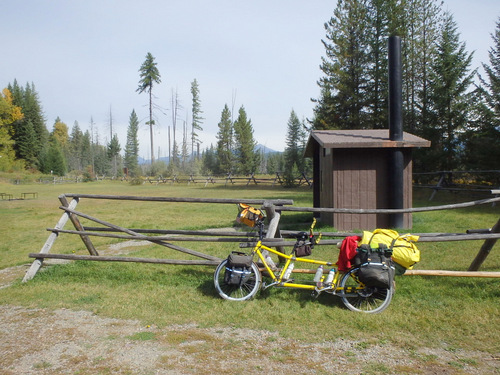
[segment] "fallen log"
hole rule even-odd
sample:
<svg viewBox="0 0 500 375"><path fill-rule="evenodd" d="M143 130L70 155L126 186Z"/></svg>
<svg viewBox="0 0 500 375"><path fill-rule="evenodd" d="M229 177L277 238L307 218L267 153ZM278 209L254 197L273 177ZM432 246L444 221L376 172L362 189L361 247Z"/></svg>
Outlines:
<svg viewBox="0 0 500 375"><path fill-rule="evenodd" d="M473 271L457 271L435 270L407 270L403 276L436 276L459 277L471 277L492 278L500 278L500 272L495 272Z"/></svg>

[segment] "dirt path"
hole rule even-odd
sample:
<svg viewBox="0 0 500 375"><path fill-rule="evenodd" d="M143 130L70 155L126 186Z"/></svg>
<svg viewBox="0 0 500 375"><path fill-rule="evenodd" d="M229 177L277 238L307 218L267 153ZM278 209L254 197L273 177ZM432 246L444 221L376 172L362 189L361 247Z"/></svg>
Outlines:
<svg viewBox="0 0 500 375"><path fill-rule="evenodd" d="M142 375L159 374L256 374L260 373L285 374L500 374L500 359L484 353L421 348L417 351L410 351L386 344L365 346L355 341L342 340L313 344L281 337L274 332L229 328L204 328L193 325L173 326L162 328L141 325L138 321L107 318L98 316L86 311L31 309L16 306L2 305L0 309L0 375L36 374L138 374ZM13 281L23 277L28 266L20 266L0 271L0 288L8 287ZM128 246L113 245L102 254L122 253L133 250Z"/></svg>

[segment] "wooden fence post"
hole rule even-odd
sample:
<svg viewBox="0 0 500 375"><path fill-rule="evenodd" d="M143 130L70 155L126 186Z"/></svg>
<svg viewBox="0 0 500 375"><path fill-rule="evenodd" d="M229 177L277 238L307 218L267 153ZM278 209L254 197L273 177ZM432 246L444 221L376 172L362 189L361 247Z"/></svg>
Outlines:
<svg viewBox="0 0 500 375"><path fill-rule="evenodd" d="M479 252L476 257L471 264L468 271L477 271L489 254L491 250L496 243L497 239L487 239L483 244ZM490 232L493 233L500 233L500 218L492 228Z"/></svg>
<svg viewBox="0 0 500 375"><path fill-rule="evenodd" d="M282 238L279 226L279 222L281 217L281 213L276 210L274 204L266 200L263 205L267 216L269 220L268 230L266 234L266 239L273 238ZM284 252L284 246L277 246L277 251Z"/></svg>
<svg viewBox="0 0 500 375"><path fill-rule="evenodd" d="M436 186L433 190L429 199L429 201L432 201L435 195L439 189L445 182L446 176L445 172L441 172L441 175L439 180Z"/></svg>
<svg viewBox="0 0 500 375"><path fill-rule="evenodd" d="M91 241L89 236L81 234L80 236L86 247L89 252L90 255L97 256L99 255L92 242ZM71 213L69 213L69 218L77 231L84 231L84 229L79 220L77 216ZM69 206L68 202L65 196L63 195L62 195L58 197L60 201L63 206L68 208Z"/></svg>
<svg viewBox="0 0 500 375"><path fill-rule="evenodd" d="M42 265L43 259L39 258L34 260L31 266L26 273L22 281L22 282L26 282L32 279L36 274ZM54 231L49 236L47 240L39 253L44 254L49 252L53 244L58 236L58 232ZM65 211L54 228L57 229L62 229L70 218L70 213ZM72 209L76 208L78 202L78 198L74 198L70 203L67 208Z"/></svg>

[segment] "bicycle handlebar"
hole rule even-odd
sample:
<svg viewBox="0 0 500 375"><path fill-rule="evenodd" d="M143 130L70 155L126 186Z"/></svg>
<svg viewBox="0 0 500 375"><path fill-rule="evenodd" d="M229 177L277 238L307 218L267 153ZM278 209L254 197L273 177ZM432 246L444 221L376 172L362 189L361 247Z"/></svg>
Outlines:
<svg viewBox="0 0 500 375"><path fill-rule="evenodd" d="M316 224L316 218L313 218L313 221L310 227L310 236L314 235L313 234L313 230Z"/></svg>
<svg viewBox="0 0 500 375"><path fill-rule="evenodd" d="M314 230L313 230L315 226L317 221L316 218L313 218L313 221L310 227L309 236L310 242L312 246L318 244L322 236L322 233L320 232L318 237L316 240L314 234Z"/></svg>
<svg viewBox="0 0 500 375"><path fill-rule="evenodd" d="M313 218L313 221L310 227L309 234L309 244L313 246L319 243L322 236L322 235L321 231L316 239L315 237L314 232L314 230L313 230L315 226L317 221L316 218ZM256 223L256 226L258 226L259 232L259 238L262 242L264 235L263 236L264 229L264 222L265 221L261 220ZM307 234L305 232L300 232L305 235Z"/></svg>

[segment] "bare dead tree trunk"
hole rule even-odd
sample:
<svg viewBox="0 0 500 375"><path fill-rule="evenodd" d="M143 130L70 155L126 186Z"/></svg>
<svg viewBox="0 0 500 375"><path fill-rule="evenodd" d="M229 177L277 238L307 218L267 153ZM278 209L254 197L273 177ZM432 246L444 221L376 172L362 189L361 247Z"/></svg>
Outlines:
<svg viewBox="0 0 500 375"><path fill-rule="evenodd" d="M153 124L154 124L152 112L152 90L150 87L149 94L149 115L150 121L149 119L150 133L151 153L151 164L155 163L154 162L154 155L153 136Z"/></svg>

